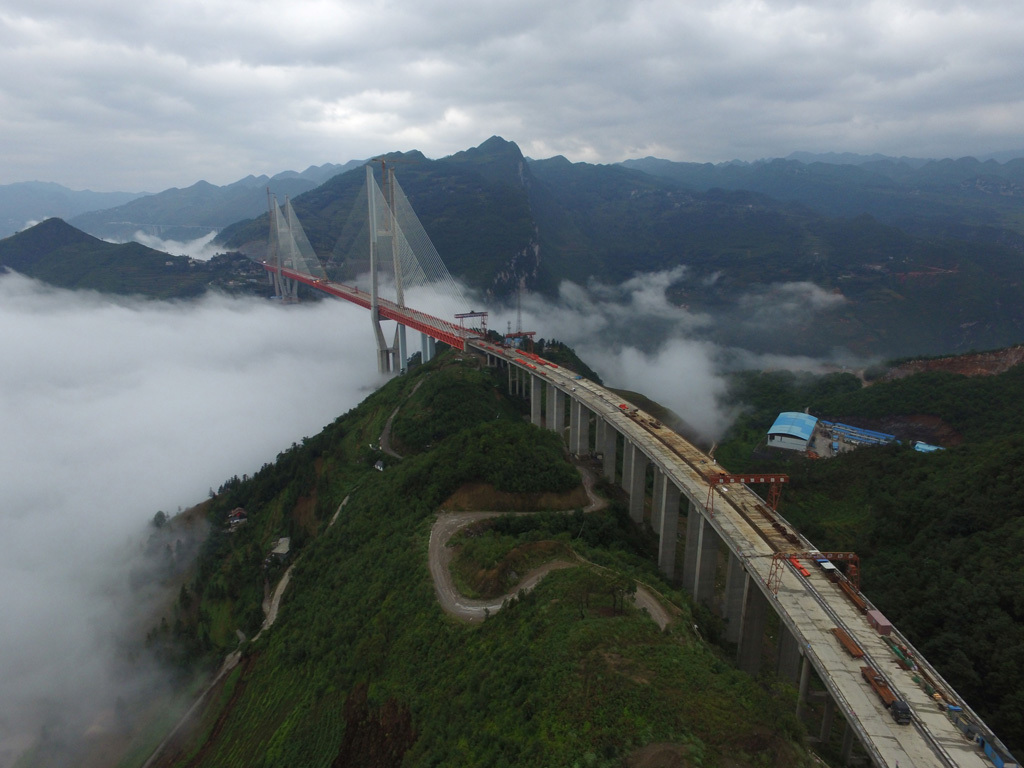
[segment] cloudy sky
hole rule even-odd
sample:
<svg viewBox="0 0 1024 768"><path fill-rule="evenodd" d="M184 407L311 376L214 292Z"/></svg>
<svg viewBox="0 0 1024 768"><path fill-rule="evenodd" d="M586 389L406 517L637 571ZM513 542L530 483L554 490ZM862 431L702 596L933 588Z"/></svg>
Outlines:
<svg viewBox="0 0 1024 768"><path fill-rule="evenodd" d="M449 0L294 0L284 3L261 0L90 0L1 0L0 16L0 184L32 180L55 181L77 189L155 191L204 179L221 185L245 176L368 157L383 151L417 149L437 158L478 144L495 133L516 142L533 158L562 154L575 161L610 162L651 154L677 160L714 161L784 156L795 150L872 152L923 157L975 155L1021 149L1024 16L1012 0L808 0L710 0L700 3L671 0L526 0L472 3Z"/></svg>

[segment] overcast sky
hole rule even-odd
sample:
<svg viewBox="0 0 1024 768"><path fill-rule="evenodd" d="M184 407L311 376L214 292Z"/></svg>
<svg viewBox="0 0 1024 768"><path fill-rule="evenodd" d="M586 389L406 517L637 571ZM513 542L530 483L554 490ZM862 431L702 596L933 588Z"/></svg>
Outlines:
<svg viewBox="0 0 1024 768"><path fill-rule="evenodd" d="M618 0L526 0L472 3L449 0L294 0L284 3L261 0L0 0L0 184L31 180L54 181L76 189L156 191L204 179L221 185L245 176L363 158L385 151L417 149L439 158L501 134L535 158L562 154L575 161L612 162L650 154L676 160L715 161L784 156L795 150L874 152L922 157L977 155L1021 148L1024 17L1013 0L742 1Z"/></svg>

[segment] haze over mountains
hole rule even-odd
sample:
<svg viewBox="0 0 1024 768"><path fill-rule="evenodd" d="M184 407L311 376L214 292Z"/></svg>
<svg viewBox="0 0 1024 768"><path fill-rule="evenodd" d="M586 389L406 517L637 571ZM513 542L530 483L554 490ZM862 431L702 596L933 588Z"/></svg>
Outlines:
<svg viewBox="0 0 1024 768"><path fill-rule="evenodd" d="M824 163L809 155L754 163L696 164L646 158L615 165L574 164L561 157L530 161L513 143L495 136L479 146L435 161L418 152L392 153L399 181L450 271L486 302L510 302L519 284L550 302L602 301L638 275L664 275L669 323L652 316L651 328L610 328L610 338L654 348L684 329L719 345L769 354L827 356L842 348L857 356L932 354L1002 346L1020 341L1024 322L1024 161L932 160L835 155ZM73 218L70 223L101 238L121 240L140 235L180 240L218 231L213 246L262 258L267 236L266 191L290 196L309 239L335 279L353 280L365 267L365 246L347 230L365 177L356 162L244 180L220 189L204 182Z"/></svg>
<svg viewBox="0 0 1024 768"><path fill-rule="evenodd" d="M95 193L90 191L75 191L54 183L28 182L0 186L0 237L5 237L26 227L29 223L52 217L62 218L85 232L104 239L120 242L135 239L139 232L169 240L197 238L244 218L255 216L266 209L266 192L268 187L273 194L294 196L317 186L332 176L361 165L362 161L353 160L343 165L329 163L310 167L301 172L285 171L271 177L251 175L225 186L216 186L201 180L184 189L172 188L158 193L138 192Z"/></svg>

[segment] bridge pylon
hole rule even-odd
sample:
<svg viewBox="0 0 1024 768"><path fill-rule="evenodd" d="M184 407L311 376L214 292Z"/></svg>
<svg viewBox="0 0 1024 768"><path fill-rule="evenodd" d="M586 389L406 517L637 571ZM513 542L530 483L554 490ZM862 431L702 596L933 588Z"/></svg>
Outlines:
<svg viewBox="0 0 1024 768"><path fill-rule="evenodd" d="M378 262L380 246L379 240L382 235L388 236L391 232L379 228L376 195L372 193L375 187L372 168L368 163L366 167L367 185L367 193L370 241L371 304L370 311L371 322L377 343L378 372L382 374L392 373L392 364L393 348L387 345L380 322L381 318L379 310L379 285ZM391 215L384 215L385 222L390 219Z"/></svg>

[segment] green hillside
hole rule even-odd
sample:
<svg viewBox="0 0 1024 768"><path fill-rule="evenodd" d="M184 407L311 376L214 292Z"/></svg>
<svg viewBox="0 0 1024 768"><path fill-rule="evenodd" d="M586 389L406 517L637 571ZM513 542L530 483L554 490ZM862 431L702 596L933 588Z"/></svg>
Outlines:
<svg viewBox="0 0 1024 768"><path fill-rule="evenodd" d="M562 282L619 284L638 274L676 269L678 276L668 293L671 302L715 319L701 333L716 343L771 353L825 355L841 347L869 357L959 352L1017 344L1024 335L1024 240L1000 211L1018 198L972 192L967 206L947 183L922 201L917 187L907 187L906 198L928 212L928 219L870 215L876 208L858 203L858 178L869 173L860 167L790 164L751 171L713 166L709 180L733 173L731 186L688 185L689 176L660 172L661 165L611 166L571 163L563 157L526 161L516 145L494 136L479 147L434 161L417 152L389 154L403 189L450 272L480 292L507 298L524 278L528 290L555 297ZM366 208L358 201L366 174L362 168L340 175L292 201L314 248L328 263L328 274L343 281L367 269L366 233L356 223ZM774 168L783 179L815 180L806 194L816 196L825 177L832 186L831 196L850 202L844 211L815 210L779 186L753 183ZM220 236L225 246L262 254L267 237L266 216L227 227ZM886 189L897 182L878 176ZM962 172L956 183L969 183Z"/></svg>
<svg viewBox="0 0 1024 768"><path fill-rule="evenodd" d="M467 483L482 483L504 493L561 493L580 484L557 436L524 423L519 405L504 398L502 377L447 356L391 382L316 436L294 446L250 478L232 478L208 505L212 531L193 580L182 590L174 615L150 636L150 645L181 665L219 657L237 645L236 627L252 637L260 622L264 571L274 583L286 564L263 563L276 538L290 534L294 567L276 624L259 639L242 644L242 662L217 689L191 729L172 743L157 765L277 766L550 765L617 766L646 747L698 766L808 765L792 688L742 674L690 629L696 620L685 598L658 577L649 541L632 529L625 508L614 503L603 511L518 518L502 529L500 549L552 541L555 549L584 559L547 576L538 586L480 624L467 624L441 612L427 568L430 525L447 497ZM640 579L681 615L665 632L625 599ZM398 407L393 427L410 453L400 461L374 449L385 423ZM250 520L229 533L224 522L229 510L244 506ZM421 414L444 415L443 427L425 436ZM452 407L451 392L470 408ZM383 457L384 472L371 468Z"/></svg>
<svg viewBox="0 0 1024 768"><path fill-rule="evenodd" d="M674 181L693 191L716 189L755 191L781 201L795 202L828 217L854 218L866 214L886 223L894 224L918 234L933 235L937 232L972 240L990 240L994 231L1013 234L1018 245L1024 237L1024 160L1018 159L1002 164L991 160L983 162L970 158L918 161L882 157L855 164L837 164L819 161L803 162L793 159L776 159L754 163L682 163L650 158L626 161L624 166Z"/></svg>
<svg viewBox="0 0 1024 768"><path fill-rule="evenodd" d="M1024 509L1024 417L1020 407L1024 394L1024 364L999 375L971 377L942 372L924 373L863 388L849 373L821 378L783 374L746 374L736 379L734 396L750 408L715 455L734 471L785 469L794 480L785 493L779 510L822 550L855 551L861 555L863 590L985 719L1015 753L1024 752ZM808 409L816 416L897 434L904 445L857 450L829 460L810 461L779 450L772 456L754 450L779 411ZM912 438L949 446L945 451L929 454L916 453L908 444Z"/></svg>
<svg viewBox="0 0 1024 768"><path fill-rule="evenodd" d="M242 290L248 293L265 293L266 281L261 269L248 260L238 256L222 255L205 262L197 262L183 256L174 256L133 242L118 244L106 242L80 231L60 219L52 218L0 241L0 266L56 286L72 289L89 289L109 293L167 299L194 297L214 286L227 291Z"/></svg>

